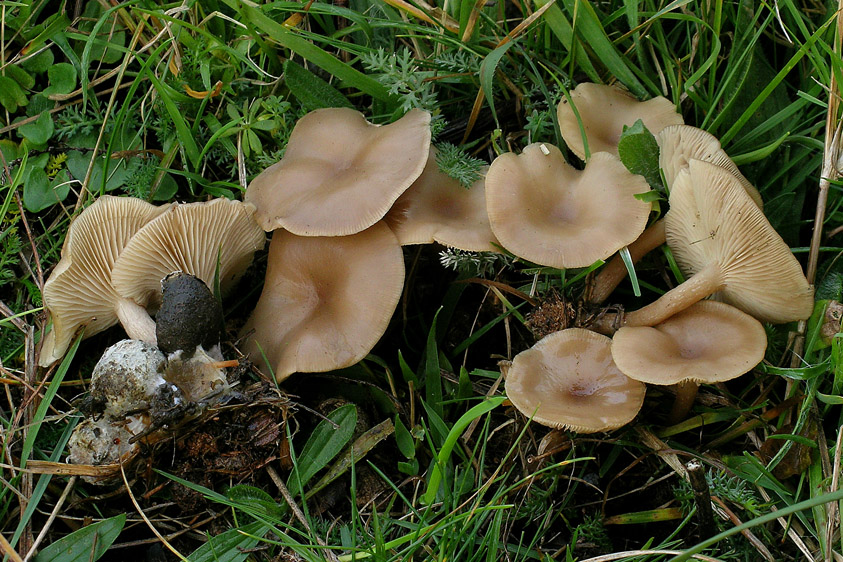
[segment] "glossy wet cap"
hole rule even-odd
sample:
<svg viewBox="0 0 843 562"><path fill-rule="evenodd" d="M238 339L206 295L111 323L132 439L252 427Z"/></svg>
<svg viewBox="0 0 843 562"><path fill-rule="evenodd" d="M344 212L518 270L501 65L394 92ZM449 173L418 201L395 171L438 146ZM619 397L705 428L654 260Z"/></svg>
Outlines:
<svg viewBox="0 0 843 562"><path fill-rule="evenodd" d="M586 433L605 431L623 426L634 418L644 403L645 385L624 375L611 358L611 340L607 337L584 329L572 328L550 334L529 349L517 354L506 376L506 393L511 402L526 416L543 425Z"/></svg>

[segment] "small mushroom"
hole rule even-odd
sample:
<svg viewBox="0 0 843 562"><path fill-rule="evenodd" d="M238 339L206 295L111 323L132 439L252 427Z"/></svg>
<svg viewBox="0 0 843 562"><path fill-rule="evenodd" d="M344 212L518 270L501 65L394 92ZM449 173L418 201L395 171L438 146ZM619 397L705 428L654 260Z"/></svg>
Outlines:
<svg viewBox="0 0 843 562"><path fill-rule="evenodd" d="M385 217L385 221L393 231L402 245L438 243L463 250L497 252L497 240L491 229L486 208L485 178L479 179L468 188L463 187L458 181L441 172L436 161L436 149L431 147L427 163L421 175L398 199Z"/></svg>
<svg viewBox="0 0 843 562"><path fill-rule="evenodd" d="M607 153L595 153L581 172L567 164L558 148L546 143L534 143L526 147L520 155L505 153L494 160L486 176L486 200L491 227L501 244L516 255L538 264L561 268L586 267L598 260L606 258L624 246L633 242L644 230L651 205L634 197L651 190L643 176L631 174L617 158Z"/></svg>
<svg viewBox="0 0 843 562"><path fill-rule="evenodd" d="M611 341L608 337L580 328L571 328L547 335L531 348L520 353L514 358L506 376L505 384L507 396L520 412L541 424L558 428L565 428L582 433L606 431L620 427L631 421L642 407L645 394L645 384L631 379L621 372L612 360Z"/></svg>
<svg viewBox="0 0 843 562"><path fill-rule="evenodd" d="M625 126L631 126L640 118L649 131L654 135L669 125L682 124L684 120L670 101L660 96L641 102L627 92L616 87L591 83L580 83L569 95L579 114L582 124L582 129L573 109L566 98L559 103L557 110L558 122L563 139L570 150L581 159L585 159L585 150L583 140L583 130L587 139L590 153L607 152L617 156L618 142Z"/></svg>
<svg viewBox="0 0 843 562"><path fill-rule="evenodd" d="M39 360L41 366L47 367L62 357L78 329L85 325L85 337L89 337L110 327L120 321L131 338L154 341L154 325L144 309L136 303L119 295L112 284L111 273L118 256L136 233L149 222L166 211L168 207L157 207L137 198L106 196L99 198L71 222L62 251L62 257L45 284L43 294L45 306L52 320L52 330L44 337Z"/></svg>
<svg viewBox="0 0 843 562"><path fill-rule="evenodd" d="M245 201L256 207L255 217L266 232L281 228L302 236L342 236L361 232L383 218L394 202L421 174L427 160L431 137L429 112L413 109L393 124L378 126L369 123L361 113L347 108L331 108L312 111L298 121L292 133L283 158L253 179L246 192Z"/></svg>
<svg viewBox="0 0 843 562"><path fill-rule="evenodd" d="M271 370L279 382L295 372L324 372L349 366L364 358L384 333L396 307L403 289L404 265L401 247L392 231L382 222L358 234L339 237L301 237L282 230L274 231L269 250L265 285L254 311L241 331L245 341L244 348L255 362Z"/></svg>
<svg viewBox="0 0 843 562"><path fill-rule="evenodd" d="M677 176L670 197L670 209L665 218L666 239L680 268L689 278L653 303L626 315L625 324L629 326L653 326L711 294L717 293L719 299L733 305L764 322L781 323L809 318L813 308L813 289L808 283L797 260L734 175L717 165L691 159L688 169Z"/></svg>
<svg viewBox="0 0 843 562"><path fill-rule="evenodd" d="M686 415L694 400L699 383L711 383L727 381L746 373L763 360L767 344L766 333L762 324L751 316L728 304L715 301L700 301L653 327L623 327L613 336L612 355L618 368L629 377L649 384L664 385L679 384L678 392L671 418L671 422L678 422Z"/></svg>

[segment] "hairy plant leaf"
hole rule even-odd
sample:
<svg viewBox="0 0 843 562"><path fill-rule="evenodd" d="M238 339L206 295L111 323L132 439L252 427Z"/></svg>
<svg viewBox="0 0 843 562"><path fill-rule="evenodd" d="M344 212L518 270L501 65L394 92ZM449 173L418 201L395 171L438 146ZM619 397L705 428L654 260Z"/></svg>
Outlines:
<svg viewBox="0 0 843 562"><path fill-rule="evenodd" d="M309 110L334 107L353 107L347 98L334 87L297 63L288 59L284 64L285 83L296 98Z"/></svg>
<svg viewBox="0 0 843 562"><path fill-rule="evenodd" d="M254 548L269 529L265 524L258 522L253 522L242 527L229 530L212 537L204 544L187 557L188 562L241 562L251 556L250 550Z"/></svg>

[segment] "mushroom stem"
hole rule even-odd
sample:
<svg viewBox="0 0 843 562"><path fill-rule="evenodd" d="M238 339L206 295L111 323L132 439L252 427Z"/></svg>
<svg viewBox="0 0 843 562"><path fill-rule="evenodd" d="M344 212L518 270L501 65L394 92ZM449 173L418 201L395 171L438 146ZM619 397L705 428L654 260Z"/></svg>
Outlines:
<svg viewBox="0 0 843 562"><path fill-rule="evenodd" d="M678 423L683 420L690 410L697 396L699 385L697 382L687 380L676 384L675 388L677 392L668 420L671 425Z"/></svg>
<svg viewBox="0 0 843 562"><path fill-rule="evenodd" d="M596 277L593 284L588 302L595 304L604 302L627 275L627 268L618 252L613 258L600 272ZM628 248L633 264L638 262L641 258L654 249L665 243L665 232L664 219L660 219L648 227Z"/></svg>
<svg viewBox="0 0 843 562"><path fill-rule="evenodd" d="M121 324L124 328L128 336L132 339L144 341L157 346L156 330L155 323L149 315L145 308L131 300L124 298L120 298L115 307L118 318Z"/></svg>
<svg viewBox="0 0 843 562"><path fill-rule="evenodd" d="M720 265L715 261L707 265L683 283L667 292L654 302L642 308L626 314L623 324L627 326L653 326L723 288L724 284Z"/></svg>

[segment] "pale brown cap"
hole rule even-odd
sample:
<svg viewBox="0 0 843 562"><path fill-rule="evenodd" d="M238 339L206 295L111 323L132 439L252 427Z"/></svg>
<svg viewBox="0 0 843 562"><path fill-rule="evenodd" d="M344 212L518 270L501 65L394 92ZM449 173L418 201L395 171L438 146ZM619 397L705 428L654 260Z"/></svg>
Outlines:
<svg viewBox="0 0 843 562"><path fill-rule="evenodd" d="M764 322L781 323L808 318L813 310L813 290L806 280L801 267L787 245L769 223L762 212L731 173L713 164L691 159L688 169L676 178L670 197L670 210L665 216L666 239L683 274L690 276L709 268L717 268L721 290L717 295L719 299L735 306Z"/></svg>
<svg viewBox="0 0 843 562"><path fill-rule="evenodd" d="M298 121L292 133L283 158L253 179L246 192L245 201L256 206L255 217L266 232L281 228L302 236L339 236L360 232L381 219L400 195L419 177L427 160L430 143L430 114L415 108L393 124L378 126L369 123L361 113L347 108L330 108L312 111Z"/></svg>
<svg viewBox="0 0 843 562"><path fill-rule="evenodd" d="M486 178L486 192L487 208L492 229L502 245L518 256L538 264L561 268L587 267L599 259L604 259L635 240L644 231L651 204L638 199L634 196L651 190L643 176L631 174L616 156L606 153L595 153L581 172L567 164L558 148L548 143L534 143L526 147L520 155L509 153L499 155L492 164Z"/></svg>
<svg viewBox="0 0 843 562"><path fill-rule="evenodd" d="M66 236L61 259L44 285L43 299L52 319L52 329L44 338L39 363L48 367L64 354L77 330L86 325L84 336L89 337L118 323L117 304L121 299L111 284L111 271L119 255L134 234L155 217L166 211L167 207L157 207L140 199L105 195L99 198L72 221Z"/></svg>
<svg viewBox="0 0 843 562"><path fill-rule="evenodd" d="M668 189L672 189L674 181L679 172L687 168L690 160L695 159L709 162L726 170L736 177L749 195L759 208L763 208L763 203L760 193L743 175L735 164L722 148L719 140L713 135L701 129L687 125L670 125L654 136L660 148L659 157L659 164L663 171Z"/></svg>
<svg viewBox="0 0 843 562"><path fill-rule="evenodd" d="M116 291L122 296L144 306L159 303L162 291L161 280L173 271L181 271L195 276L212 288L218 261L220 287L224 293L233 286L251 262L255 251L265 245L265 234L252 217L250 208L238 201L220 198L205 202L174 205L158 218L150 222L131 239L115 263L112 274L112 282Z"/></svg>
<svg viewBox="0 0 843 562"><path fill-rule="evenodd" d="M255 309L241 332L245 342L244 349L256 363L265 368L264 353L271 370L279 382L295 372L324 372L349 366L364 358L384 333L403 291L404 265L401 247L392 231L382 222L358 234L340 237L302 237L280 230L274 232L269 250L265 286Z"/></svg>
<svg viewBox="0 0 843 562"><path fill-rule="evenodd" d="M590 83L582 83L569 93L582 121L582 129L567 99L563 98L557 109L558 122L562 136L569 149L581 159L586 158L581 130L585 131L591 155L603 151L617 155L618 140L623 131L624 126L631 126L640 119L650 132L654 135L667 126L685 122L670 100L660 96L641 102L627 92L617 87Z"/></svg>
<svg viewBox="0 0 843 562"><path fill-rule="evenodd" d="M762 324L751 316L725 303L714 301L700 301L653 327L623 327L613 336L612 355L619 369L631 378L650 384L668 385L686 381L710 383L727 381L746 373L763 360L767 344L766 333Z"/></svg>
<svg viewBox="0 0 843 562"><path fill-rule="evenodd" d="M550 334L529 349L518 354L514 359L506 376L506 392L510 401L526 416L541 424L585 433L605 431L623 426L634 418L644 403L645 385L624 375L613 362L611 352L611 340L607 337L581 328L572 328Z"/></svg>
<svg viewBox="0 0 843 562"><path fill-rule="evenodd" d="M430 244L435 242L466 251L483 251L496 252L498 243L491 229L486 208L485 177L482 177L467 188L440 170L436 160L436 149L431 147L427 163L420 177L400 196L384 219L396 235L401 245Z"/></svg>

